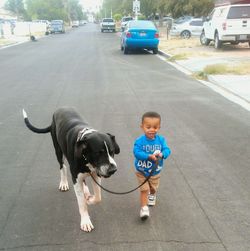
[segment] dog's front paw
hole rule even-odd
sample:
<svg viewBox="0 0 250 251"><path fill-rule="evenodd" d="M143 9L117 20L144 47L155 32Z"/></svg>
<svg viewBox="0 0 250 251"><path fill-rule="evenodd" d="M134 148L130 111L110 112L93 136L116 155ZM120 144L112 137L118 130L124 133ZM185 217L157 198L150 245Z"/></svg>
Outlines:
<svg viewBox="0 0 250 251"><path fill-rule="evenodd" d="M60 191L68 191L69 189L68 181L60 181L59 188Z"/></svg>
<svg viewBox="0 0 250 251"><path fill-rule="evenodd" d="M94 227L91 221L89 216L84 216L86 217L82 217L81 222L81 230L83 230L85 232L91 232L94 228Z"/></svg>

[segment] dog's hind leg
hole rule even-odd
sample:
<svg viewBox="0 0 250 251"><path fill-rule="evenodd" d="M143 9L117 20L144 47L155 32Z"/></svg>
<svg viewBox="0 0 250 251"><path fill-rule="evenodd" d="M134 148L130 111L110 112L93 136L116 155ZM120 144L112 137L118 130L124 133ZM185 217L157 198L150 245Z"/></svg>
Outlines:
<svg viewBox="0 0 250 251"><path fill-rule="evenodd" d="M59 185L59 190L62 191L67 191L69 190L69 186L67 176L67 168L65 164L64 163L62 168L60 168L60 173L61 179Z"/></svg>
<svg viewBox="0 0 250 251"><path fill-rule="evenodd" d="M59 190L62 191L68 191L69 189L68 181L67 176L67 168L65 164L64 165L63 157L63 153L60 147L56 138L55 131L56 130L52 130L51 133L53 144L54 146L57 159L60 165L60 177L61 177L59 185Z"/></svg>

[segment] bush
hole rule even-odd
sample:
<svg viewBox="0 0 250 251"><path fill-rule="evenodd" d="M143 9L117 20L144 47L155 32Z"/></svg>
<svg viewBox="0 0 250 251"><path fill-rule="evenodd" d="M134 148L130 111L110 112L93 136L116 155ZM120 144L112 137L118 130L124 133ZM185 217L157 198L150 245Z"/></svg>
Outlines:
<svg viewBox="0 0 250 251"><path fill-rule="evenodd" d="M120 21L122 19L122 15L118 13L113 16L113 17L115 21Z"/></svg>
<svg viewBox="0 0 250 251"><path fill-rule="evenodd" d="M204 72L208 75L217 74L225 74L227 71L227 66L223 64L215 64L213 65L209 65L204 68Z"/></svg>
<svg viewBox="0 0 250 251"><path fill-rule="evenodd" d="M138 18L138 20L146 20L146 17L143 15L139 15Z"/></svg>

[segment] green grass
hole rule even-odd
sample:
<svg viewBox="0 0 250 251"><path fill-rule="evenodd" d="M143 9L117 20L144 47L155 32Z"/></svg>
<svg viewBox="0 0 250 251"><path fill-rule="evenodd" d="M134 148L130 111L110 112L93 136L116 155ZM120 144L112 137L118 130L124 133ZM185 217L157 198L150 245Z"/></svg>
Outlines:
<svg viewBox="0 0 250 251"><path fill-rule="evenodd" d="M224 74L228 72L228 66L224 64L217 64L213 65L209 65L204 68L204 73L207 75L213 75Z"/></svg>
<svg viewBox="0 0 250 251"><path fill-rule="evenodd" d="M207 76L210 75L223 75L230 74L239 75L250 74L250 62L244 62L246 63L241 63L237 65L218 64L210 65L206 66L203 71L197 72L193 74L194 77L200 79L207 79Z"/></svg>
<svg viewBox="0 0 250 251"><path fill-rule="evenodd" d="M173 62L177 60L184 60L188 59L188 55L185 53L181 54L177 54L169 58L168 61Z"/></svg>
<svg viewBox="0 0 250 251"><path fill-rule="evenodd" d="M202 71L198 71L200 72L196 72L192 74L193 77L197 79L203 80L207 80L207 75Z"/></svg>
<svg viewBox="0 0 250 251"><path fill-rule="evenodd" d="M0 46L9 45L7 44L13 43L11 40L5 39L0 39Z"/></svg>

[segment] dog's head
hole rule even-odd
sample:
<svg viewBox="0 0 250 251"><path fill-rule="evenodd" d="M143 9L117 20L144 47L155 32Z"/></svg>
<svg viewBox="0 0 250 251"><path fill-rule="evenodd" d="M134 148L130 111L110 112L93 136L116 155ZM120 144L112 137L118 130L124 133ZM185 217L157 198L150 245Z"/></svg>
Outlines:
<svg viewBox="0 0 250 251"><path fill-rule="evenodd" d="M86 165L90 164L95 170L98 176L101 176L106 178L109 177L117 171L117 165L114 159L114 154L119 154L120 149L115 139L114 135L101 133L95 130L94 132L87 134L76 142L75 156L79 159Z"/></svg>

